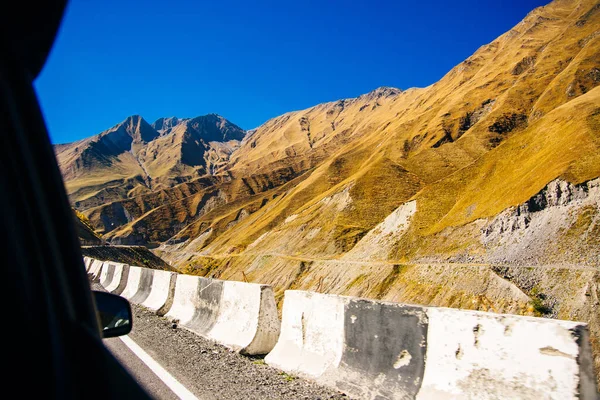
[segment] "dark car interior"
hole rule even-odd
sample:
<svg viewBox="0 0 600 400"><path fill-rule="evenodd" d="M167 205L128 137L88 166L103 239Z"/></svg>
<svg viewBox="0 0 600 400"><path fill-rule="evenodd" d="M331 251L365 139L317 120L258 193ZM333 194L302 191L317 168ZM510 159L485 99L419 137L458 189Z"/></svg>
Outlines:
<svg viewBox="0 0 600 400"><path fill-rule="evenodd" d="M2 220L1 241L4 271L3 281L4 345L8 350L3 356L4 370L9 372L3 378L20 397L29 398L42 395L47 398L73 399L78 398L150 398L104 346L93 296L83 263L74 224L68 223L73 217L32 83L44 66L59 27L66 1L32 2L3 2L0 18L2 56L0 60L0 212Z"/></svg>

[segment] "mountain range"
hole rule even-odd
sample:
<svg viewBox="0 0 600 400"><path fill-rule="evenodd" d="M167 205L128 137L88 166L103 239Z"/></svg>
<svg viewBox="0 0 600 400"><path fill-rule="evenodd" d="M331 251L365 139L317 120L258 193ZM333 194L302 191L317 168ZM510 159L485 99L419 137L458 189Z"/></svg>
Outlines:
<svg viewBox="0 0 600 400"><path fill-rule="evenodd" d="M246 279L274 285L279 299L285 289L298 288L408 302L582 320L589 322L598 370L600 362L600 178L600 3L592 0L557 0L528 14L517 26L478 50L429 87L402 89L382 87L361 96L322 104L276 117L249 132L215 114L190 119L162 118L150 124L138 115L88 139L54 147L74 207L85 215L103 239L116 244L144 244L181 271L226 279Z"/></svg>
<svg viewBox="0 0 600 400"><path fill-rule="evenodd" d="M68 144L54 146L70 196L77 208L85 209L112 201L126 199L172 186L206 174L213 174L227 162L231 153L239 147L239 141L246 135L243 130L220 116L213 114L190 119L160 118L151 125L138 115L132 116L111 128L92 137Z"/></svg>

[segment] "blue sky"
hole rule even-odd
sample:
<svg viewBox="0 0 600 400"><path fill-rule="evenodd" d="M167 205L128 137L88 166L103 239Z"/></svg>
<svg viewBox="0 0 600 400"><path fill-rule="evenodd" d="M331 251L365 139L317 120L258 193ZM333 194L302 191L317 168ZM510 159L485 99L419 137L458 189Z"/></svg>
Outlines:
<svg viewBox="0 0 600 400"><path fill-rule="evenodd" d="M45 68L35 84L53 143L64 143L90 136L108 128L133 114L141 114L149 123L162 116L191 117L215 112L246 129L255 128L272 117L328 101L357 96L381 86L422 87L433 83L482 45L491 41L515 25L532 9L549 2L536 0L489 1L473 0L433 1L322 0L316 1L181 1L71 0L56 42Z"/></svg>

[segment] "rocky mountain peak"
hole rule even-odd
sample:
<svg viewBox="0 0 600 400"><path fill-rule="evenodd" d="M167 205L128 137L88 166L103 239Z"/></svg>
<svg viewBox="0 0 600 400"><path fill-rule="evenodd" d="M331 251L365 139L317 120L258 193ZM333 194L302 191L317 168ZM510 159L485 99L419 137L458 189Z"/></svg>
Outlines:
<svg viewBox="0 0 600 400"><path fill-rule="evenodd" d="M188 127L197 132L207 141L217 141L222 142L232 140L242 140L246 134L244 130L218 114L208 114L206 115L197 117L186 121Z"/></svg>
<svg viewBox="0 0 600 400"><path fill-rule="evenodd" d="M139 115L133 115L128 117L123 121L107 131L105 131L107 135L111 133L120 131L125 133L135 142L149 142L153 140L158 136L158 132Z"/></svg>
<svg viewBox="0 0 600 400"><path fill-rule="evenodd" d="M161 136L169 134L173 129L175 127L188 119L179 118L174 116L172 117L162 117L157 119L152 125L152 126Z"/></svg>
<svg viewBox="0 0 600 400"><path fill-rule="evenodd" d="M377 99L382 98L393 97L398 95L402 93L402 90L397 88L384 86L381 86L372 91L360 96L359 98L372 99Z"/></svg>

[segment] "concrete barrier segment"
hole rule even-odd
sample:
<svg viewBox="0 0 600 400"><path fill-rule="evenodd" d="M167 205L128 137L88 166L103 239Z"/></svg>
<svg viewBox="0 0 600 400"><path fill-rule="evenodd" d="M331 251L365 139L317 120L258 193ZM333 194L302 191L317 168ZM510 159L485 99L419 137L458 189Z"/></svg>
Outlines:
<svg viewBox="0 0 600 400"><path fill-rule="evenodd" d="M157 270L141 267L141 273L137 292L131 297L130 302L137 304L142 304L149 296L151 292L153 284L154 275Z"/></svg>
<svg viewBox="0 0 600 400"><path fill-rule="evenodd" d="M128 282L129 272L130 266L126 264L121 264L122 266L121 272L119 280L113 279L113 283L110 285L108 290L112 293L119 295L124 291L126 287ZM116 283L116 288L115 286Z"/></svg>
<svg viewBox="0 0 600 400"><path fill-rule="evenodd" d="M320 377L320 381L328 384L353 397L369 399L414 399L421 387L423 381L427 344L428 319L425 307L413 306L360 299L352 299L344 307L344 348L339 368L330 377L326 374Z"/></svg>
<svg viewBox="0 0 600 400"><path fill-rule="evenodd" d="M92 280L97 280L101 272L104 261L94 259L92 262L88 271L88 276L92 278Z"/></svg>
<svg viewBox="0 0 600 400"><path fill-rule="evenodd" d="M173 303L169 311L165 316L171 319L177 320L180 324L184 325L192 319L196 313L196 305L198 302L199 277L195 276L179 274L176 279L175 289Z"/></svg>
<svg viewBox="0 0 600 400"><path fill-rule="evenodd" d="M90 266L93 261L94 260L86 256L83 257L84 265L87 273L88 269L89 271Z"/></svg>
<svg viewBox="0 0 600 400"><path fill-rule="evenodd" d="M583 345L583 338L587 339L587 326L583 323L538 318L431 307L428 311L429 323L427 346L427 359L423 383L417 399L434 399L477 398L481 399L502 398L597 399L591 363L580 362L586 359L591 360L591 354L586 354L590 348Z"/></svg>
<svg viewBox="0 0 600 400"><path fill-rule="evenodd" d="M154 274L150 292L148 296L141 304L146 307L158 313L161 311L163 316L168 310L164 308L168 305L168 309L171 306L173 299L177 274L169 271L154 270Z"/></svg>
<svg viewBox="0 0 600 400"><path fill-rule="evenodd" d="M114 292L119 286L122 282L125 268L126 268L124 264L120 263L111 263L113 266L113 276L111 281L105 285L103 285L105 289L109 292ZM125 281L126 284L126 278Z"/></svg>
<svg viewBox="0 0 600 400"><path fill-rule="evenodd" d="M265 354L272 350L277 340L279 329L279 322L275 308L271 308L275 303L273 292L269 286L257 284L232 281L219 281L223 287L218 316L214 325L206 336L236 351L246 354ZM272 298L272 303L267 299Z"/></svg>
<svg viewBox="0 0 600 400"><path fill-rule="evenodd" d="M280 336L274 348L265 358L267 364L293 374L316 379L323 375L326 371L337 369L342 358L344 343L344 308L349 299L340 296L326 295L312 292L288 290L285 294L282 312L282 319Z"/></svg>
<svg viewBox="0 0 600 400"><path fill-rule="evenodd" d="M106 261L103 265L102 270L100 274L99 281L101 286L105 288L109 285L112 280L113 280L115 267L113 263L107 262Z"/></svg>
<svg viewBox="0 0 600 400"><path fill-rule="evenodd" d="M260 300L260 304L257 331L251 343L240 351L244 354L267 354L274 348L280 334L281 322L279 319L277 307L273 290L271 286L265 285L261 285Z"/></svg>
<svg viewBox="0 0 600 400"><path fill-rule="evenodd" d="M142 275L142 268L135 266L130 266L126 285L123 291L120 295L130 300L135 296L139 289Z"/></svg>
<svg viewBox="0 0 600 400"><path fill-rule="evenodd" d="M195 309L191 319L183 323L184 326L194 332L206 338L216 324L222 305L223 289L224 281L198 277L198 283L195 304Z"/></svg>
<svg viewBox="0 0 600 400"><path fill-rule="evenodd" d="M166 315L169 318L178 320L180 325L204 337L211 339L236 351L247 354L266 354L272 349L276 342L279 330L279 322L272 289L266 285L218 280L194 276L178 275L176 279L172 304Z"/></svg>

